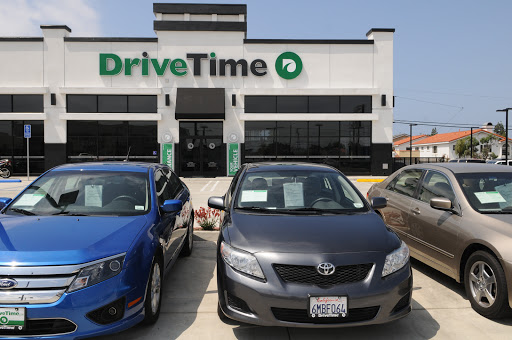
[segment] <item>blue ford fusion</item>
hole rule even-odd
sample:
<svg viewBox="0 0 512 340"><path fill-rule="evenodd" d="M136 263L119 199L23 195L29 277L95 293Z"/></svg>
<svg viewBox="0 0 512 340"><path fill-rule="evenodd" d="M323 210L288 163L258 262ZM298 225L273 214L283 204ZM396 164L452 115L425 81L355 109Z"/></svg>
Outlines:
<svg viewBox="0 0 512 340"><path fill-rule="evenodd" d="M160 312L161 289L164 276L179 255L190 255L193 243L193 211L189 189L167 166L155 164L113 162L64 165L46 172L14 199L0 199L0 205L4 207L0 216L0 337L20 338L71 339L118 332L141 322L149 324L156 322Z"/></svg>

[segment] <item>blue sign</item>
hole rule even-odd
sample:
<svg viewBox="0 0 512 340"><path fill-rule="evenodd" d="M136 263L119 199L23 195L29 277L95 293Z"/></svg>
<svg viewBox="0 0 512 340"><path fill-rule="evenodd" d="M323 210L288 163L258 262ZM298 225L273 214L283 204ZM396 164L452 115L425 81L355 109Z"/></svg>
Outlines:
<svg viewBox="0 0 512 340"><path fill-rule="evenodd" d="M24 138L31 138L31 125L24 125Z"/></svg>

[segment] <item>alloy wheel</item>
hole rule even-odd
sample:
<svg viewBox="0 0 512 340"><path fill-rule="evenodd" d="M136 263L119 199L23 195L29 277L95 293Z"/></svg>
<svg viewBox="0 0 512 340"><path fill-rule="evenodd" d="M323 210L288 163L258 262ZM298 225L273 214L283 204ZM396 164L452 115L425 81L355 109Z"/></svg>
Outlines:
<svg viewBox="0 0 512 340"><path fill-rule="evenodd" d="M153 272L151 280L151 304L152 314L156 314L158 310L161 296L161 273L160 266L158 262L155 262L154 265Z"/></svg>
<svg viewBox="0 0 512 340"><path fill-rule="evenodd" d="M469 275L469 282L471 293L473 298L481 307L488 308L492 306L496 300L497 292L498 294L495 274L490 266L485 261L477 261L471 267Z"/></svg>

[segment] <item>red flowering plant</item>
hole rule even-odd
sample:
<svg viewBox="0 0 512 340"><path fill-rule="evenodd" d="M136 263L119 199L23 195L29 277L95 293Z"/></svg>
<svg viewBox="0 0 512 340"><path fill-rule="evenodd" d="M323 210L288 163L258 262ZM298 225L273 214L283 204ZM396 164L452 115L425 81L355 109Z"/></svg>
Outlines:
<svg viewBox="0 0 512 340"><path fill-rule="evenodd" d="M202 208L195 210L195 218L198 224L205 230L214 230L217 226L220 221L220 210L216 209L200 207Z"/></svg>

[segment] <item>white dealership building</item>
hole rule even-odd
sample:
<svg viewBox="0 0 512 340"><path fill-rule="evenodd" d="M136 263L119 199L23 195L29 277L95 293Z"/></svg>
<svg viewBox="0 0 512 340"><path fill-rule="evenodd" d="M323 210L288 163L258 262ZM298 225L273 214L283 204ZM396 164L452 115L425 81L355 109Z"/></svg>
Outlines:
<svg viewBox="0 0 512 340"><path fill-rule="evenodd" d="M153 8L155 37L141 38L119 37L75 37L67 25L41 25L42 37L0 37L0 157L13 159L16 172L25 172L26 143L23 126L31 125L30 153L31 170L38 173L61 163L97 160L124 160L129 153L130 160L169 163L180 176L231 176L240 163L258 161L305 161L331 164L347 173L385 175L391 172L393 105L393 29L370 29L365 39L313 40L247 39L247 5L165 4L154 3Z"/></svg>

